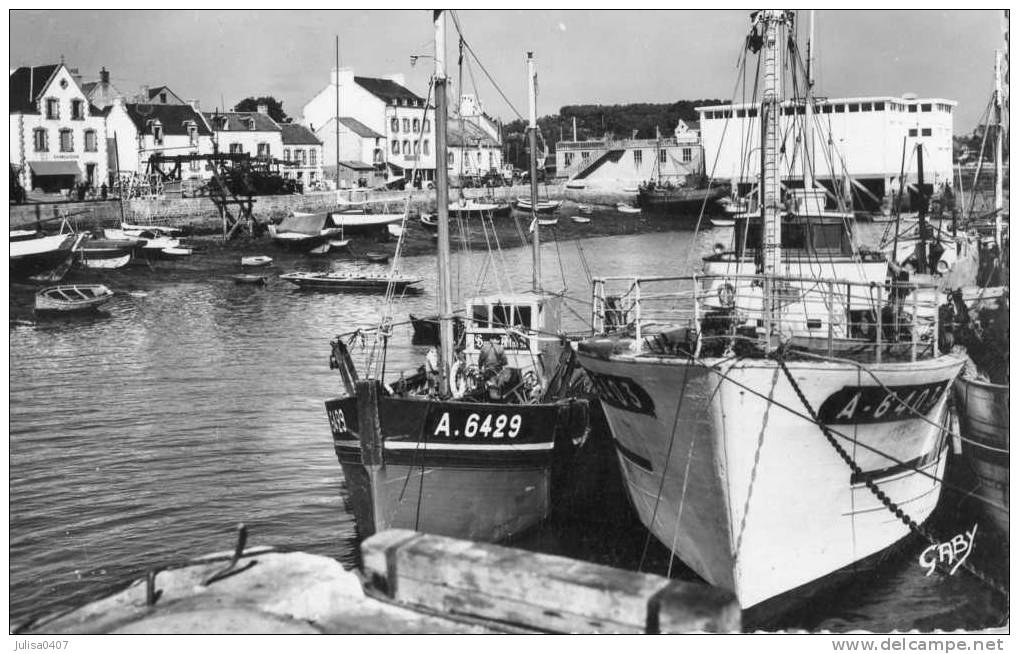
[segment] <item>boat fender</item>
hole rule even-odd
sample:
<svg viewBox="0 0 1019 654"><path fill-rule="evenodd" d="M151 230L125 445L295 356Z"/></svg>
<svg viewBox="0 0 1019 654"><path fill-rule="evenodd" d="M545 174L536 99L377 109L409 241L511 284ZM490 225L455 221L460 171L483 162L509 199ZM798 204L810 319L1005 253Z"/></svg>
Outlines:
<svg viewBox="0 0 1019 654"><path fill-rule="evenodd" d="M458 360L453 363L450 372L450 387L453 397L456 399L462 398L466 392L466 376L464 370L464 366L462 362Z"/></svg>
<svg viewBox="0 0 1019 654"><path fill-rule="evenodd" d="M721 305L725 307L732 307L735 303L735 289L732 284L727 282L718 287L718 295Z"/></svg>

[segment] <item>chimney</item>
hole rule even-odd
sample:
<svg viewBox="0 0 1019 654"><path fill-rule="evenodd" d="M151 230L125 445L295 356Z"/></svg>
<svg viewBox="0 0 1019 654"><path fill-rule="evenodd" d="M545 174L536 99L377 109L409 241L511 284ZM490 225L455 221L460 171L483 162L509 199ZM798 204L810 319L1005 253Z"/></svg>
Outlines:
<svg viewBox="0 0 1019 654"><path fill-rule="evenodd" d="M80 87L82 83L82 76L78 68L69 68L68 71L70 75L76 84Z"/></svg>
<svg viewBox="0 0 1019 654"><path fill-rule="evenodd" d="M148 102L149 98L149 85L141 85L140 88L139 98L139 102Z"/></svg>
<svg viewBox="0 0 1019 654"><path fill-rule="evenodd" d="M110 76L109 71L107 71L104 66L100 71L99 75L101 84L106 85L110 83Z"/></svg>
<svg viewBox="0 0 1019 654"><path fill-rule="evenodd" d="M187 104L191 106L192 109L196 112L201 112L200 107L199 100L195 99L187 100Z"/></svg>
<svg viewBox="0 0 1019 654"><path fill-rule="evenodd" d="M261 114L268 115L269 111L268 103L258 103L257 106L257 112Z"/></svg>
<svg viewBox="0 0 1019 654"><path fill-rule="evenodd" d="M125 104L125 100L123 96L118 96L114 98L113 103L114 108L126 109Z"/></svg>

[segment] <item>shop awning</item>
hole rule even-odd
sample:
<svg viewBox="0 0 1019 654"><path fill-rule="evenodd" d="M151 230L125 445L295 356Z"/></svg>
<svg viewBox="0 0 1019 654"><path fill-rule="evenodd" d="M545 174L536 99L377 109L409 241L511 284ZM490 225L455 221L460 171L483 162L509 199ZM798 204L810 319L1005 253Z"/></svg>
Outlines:
<svg viewBox="0 0 1019 654"><path fill-rule="evenodd" d="M38 176L81 176L81 171L76 162L70 161L45 161L43 162L29 162L29 166L32 172Z"/></svg>

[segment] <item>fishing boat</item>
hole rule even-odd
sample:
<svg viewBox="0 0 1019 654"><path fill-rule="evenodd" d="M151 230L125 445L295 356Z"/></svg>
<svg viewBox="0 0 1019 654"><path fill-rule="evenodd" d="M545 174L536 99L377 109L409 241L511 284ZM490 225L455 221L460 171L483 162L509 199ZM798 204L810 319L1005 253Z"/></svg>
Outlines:
<svg viewBox="0 0 1019 654"><path fill-rule="evenodd" d="M583 216L573 216L571 219L574 223L579 224L587 224L591 222L591 219Z"/></svg>
<svg viewBox="0 0 1019 654"><path fill-rule="evenodd" d="M260 267L271 266L273 262L272 257L261 255L256 256L242 257L241 260L241 265L244 267Z"/></svg>
<svg viewBox="0 0 1019 654"><path fill-rule="evenodd" d="M460 201L449 204L449 216L458 218L483 217L491 217L503 215L508 215L510 208L510 204L503 204L480 202L476 200L461 199Z"/></svg>
<svg viewBox="0 0 1019 654"><path fill-rule="evenodd" d="M596 278L593 296L597 335L579 345L579 359L597 389L617 449L620 468L638 518L665 547L711 584L734 592L750 623L807 600L815 590L869 568L931 516L939 500L947 450L947 399L963 360L939 350L936 303L922 303L916 282L885 283L885 264L842 249L851 243L807 172L804 188L783 200L779 172L782 49L795 31L792 12L766 10L753 13L747 46L760 52L760 164L760 213L738 215L735 243L748 242L747 250L707 257L703 276ZM807 96L805 124L811 124L812 100ZM742 71L756 76L754 64L744 62Z"/></svg>
<svg viewBox="0 0 1019 654"><path fill-rule="evenodd" d="M284 218L279 225L270 224L268 229L273 242L282 247L289 249L308 251L325 245L328 252L328 240L341 235L343 231L340 227L334 224L333 214L325 213L311 213L295 212L290 216Z"/></svg>
<svg viewBox="0 0 1019 654"><path fill-rule="evenodd" d="M640 214L642 210L638 207L634 207L625 203L618 203L616 208L619 213L630 214Z"/></svg>
<svg viewBox="0 0 1019 654"><path fill-rule="evenodd" d="M369 291L384 292L390 287L399 293L421 283L421 278L406 276L400 276L378 273L334 272L292 272L279 275L279 279L291 282L302 289L341 291Z"/></svg>
<svg viewBox="0 0 1019 654"><path fill-rule="evenodd" d="M72 265L76 252L86 235L66 232L62 226L61 233L54 235L45 235L38 233L31 235L20 235L9 243L10 275L12 279L25 279L42 282L56 282L61 280Z"/></svg>
<svg viewBox="0 0 1019 654"><path fill-rule="evenodd" d="M343 471L361 537L389 528L403 528L481 541L502 541L535 527L549 515L565 468L586 441L587 401L570 399L562 392L575 370L573 349L556 335L562 297L542 292L535 265L530 293L484 295L466 301L464 349L458 352L454 343L447 169L440 165L436 171L438 218L438 268L437 285L440 343L420 368L383 383L372 364L362 378L353 363L344 338L333 340L331 366L339 370L343 394L325 402L335 449ZM436 10L435 111L438 126L447 120L444 15ZM531 108L528 130L532 154L536 149L536 119L533 59L528 55ZM381 330L375 331L377 345L383 349L389 322L384 316ZM440 131L436 146L437 161L446 159L444 132ZM532 258L539 260L539 228L532 237Z"/></svg>
<svg viewBox="0 0 1019 654"><path fill-rule="evenodd" d="M112 229L107 227L103 232L106 239L118 241L133 240L140 240L140 252L144 255L157 255L167 249L181 248L180 240L172 236L165 235L161 231Z"/></svg>
<svg viewBox="0 0 1019 654"><path fill-rule="evenodd" d="M100 284L95 285L64 285L48 287L37 292L35 298L35 311L42 313L69 313L93 311L110 300L114 294L109 288Z"/></svg>
<svg viewBox="0 0 1019 654"><path fill-rule="evenodd" d="M727 187L719 186L701 188L697 187L649 184L641 187L638 193L637 206L652 212L666 212L672 214L694 217L699 216L703 212L708 215L721 212L718 201L727 196Z"/></svg>
<svg viewBox="0 0 1019 654"><path fill-rule="evenodd" d="M561 207L563 201L552 201L548 200L542 201L535 200L533 204L531 199L528 198L518 197L515 204L517 209L524 212L531 212L533 205L535 213L544 214L553 213Z"/></svg>
<svg viewBox="0 0 1019 654"><path fill-rule="evenodd" d="M365 234L379 232L388 233L388 226L403 221L404 213L368 213L366 209L359 211L342 211L332 212L328 214L333 226L342 229L345 234Z"/></svg>
<svg viewBox="0 0 1019 654"><path fill-rule="evenodd" d="M410 314L409 319L413 329L412 344L417 345L440 345L440 324L438 315L420 317ZM462 346L464 334L464 320L459 317L454 317L453 339L455 344Z"/></svg>

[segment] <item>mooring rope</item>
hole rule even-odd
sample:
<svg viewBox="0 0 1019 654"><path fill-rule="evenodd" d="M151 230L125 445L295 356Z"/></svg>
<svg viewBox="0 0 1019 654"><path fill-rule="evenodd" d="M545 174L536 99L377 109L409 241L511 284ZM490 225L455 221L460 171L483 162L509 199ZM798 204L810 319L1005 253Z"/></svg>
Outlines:
<svg viewBox="0 0 1019 654"><path fill-rule="evenodd" d="M775 358L796 394L814 421L820 428L827 441L857 477L861 478L866 486L879 501L914 533L922 537L931 545L938 545L942 542L922 526L917 523L898 506L861 468L838 442L824 423L819 418L785 363L781 350L777 350ZM964 560L959 565L990 588L1002 594L1007 600L1010 592L988 576Z"/></svg>

